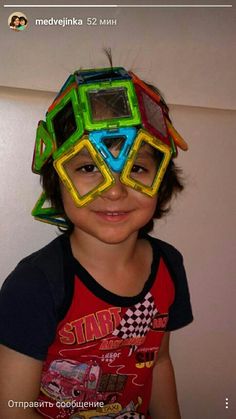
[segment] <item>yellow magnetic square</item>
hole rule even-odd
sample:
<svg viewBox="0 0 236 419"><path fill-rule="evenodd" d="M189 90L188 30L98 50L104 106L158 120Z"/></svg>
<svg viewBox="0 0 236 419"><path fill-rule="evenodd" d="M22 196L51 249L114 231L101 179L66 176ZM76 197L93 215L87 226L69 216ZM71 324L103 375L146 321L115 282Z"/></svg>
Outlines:
<svg viewBox="0 0 236 419"><path fill-rule="evenodd" d="M172 149L162 142L155 137L151 135L145 130L141 129L139 132L127 158L127 162L121 174L120 179L123 183L135 189L152 197L156 194L159 188L172 154ZM163 153L163 158L161 162L160 166L152 183L150 186L145 185L137 180L133 179L131 176L131 172L134 165L135 160L142 144L142 143L146 143Z"/></svg>
<svg viewBox="0 0 236 419"><path fill-rule="evenodd" d="M54 161L54 166L60 178L71 195L74 201L76 206L81 207L87 204L99 195L104 191L108 189L115 181L115 179L102 158L94 147L89 140L88 136L83 136L74 146L73 148L66 152ZM103 177L103 180L100 184L84 195L80 195L76 187L66 171L64 165L81 151L84 147L87 150L91 156L94 163L99 170Z"/></svg>

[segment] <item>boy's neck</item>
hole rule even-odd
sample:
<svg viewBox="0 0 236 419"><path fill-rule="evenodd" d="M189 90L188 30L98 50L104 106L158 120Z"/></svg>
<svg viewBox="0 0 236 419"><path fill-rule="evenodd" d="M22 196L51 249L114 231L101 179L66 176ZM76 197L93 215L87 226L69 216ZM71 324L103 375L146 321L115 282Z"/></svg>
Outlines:
<svg viewBox="0 0 236 419"><path fill-rule="evenodd" d="M105 265L107 270L114 270L114 266L120 265L125 266L136 257L139 248L138 233L134 233L124 241L120 243L111 244L109 243L105 243L94 237L89 235L82 231L78 231L74 230L70 237L72 252L75 258L82 264L86 266L95 266L98 268Z"/></svg>
<svg viewBox="0 0 236 419"><path fill-rule="evenodd" d="M114 244L107 244L83 232L73 232L70 238L71 246L73 255L80 263L101 286L114 294L121 296L136 296L142 291L145 283L150 274L152 259L152 251L149 241L138 238L138 234L133 234L123 242Z"/></svg>

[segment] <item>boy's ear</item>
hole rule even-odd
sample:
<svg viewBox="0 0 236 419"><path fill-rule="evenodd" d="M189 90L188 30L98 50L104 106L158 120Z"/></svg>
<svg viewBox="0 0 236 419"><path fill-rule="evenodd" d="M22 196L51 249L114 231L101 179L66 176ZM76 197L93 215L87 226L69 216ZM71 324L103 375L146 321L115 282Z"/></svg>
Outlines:
<svg viewBox="0 0 236 419"><path fill-rule="evenodd" d="M55 208L51 207L52 206L47 205L47 200L45 192L43 192L40 196L35 205L31 213L32 216L37 220L54 225L62 227L67 227L68 225L62 213Z"/></svg>

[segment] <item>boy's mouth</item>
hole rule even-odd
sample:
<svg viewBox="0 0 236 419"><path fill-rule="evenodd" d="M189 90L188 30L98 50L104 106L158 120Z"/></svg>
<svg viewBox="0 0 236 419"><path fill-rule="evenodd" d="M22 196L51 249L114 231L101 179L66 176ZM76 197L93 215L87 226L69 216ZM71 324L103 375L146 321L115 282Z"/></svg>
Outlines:
<svg viewBox="0 0 236 419"><path fill-rule="evenodd" d="M112 211L113 212L107 211L106 210L105 214L113 216L121 215L126 214L126 212L116 211L118 212Z"/></svg>
<svg viewBox="0 0 236 419"><path fill-rule="evenodd" d="M116 221L121 221L125 219L129 215L130 211L95 211L96 215L97 215L100 217L109 221L113 220Z"/></svg>
<svg viewBox="0 0 236 419"><path fill-rule="evenodd" d="M116 216L117 215L122 215L127 214L132 211L124 210L110 210L112 211L108 210L95 210L96 213L100 213L103 214Z"/></svg>

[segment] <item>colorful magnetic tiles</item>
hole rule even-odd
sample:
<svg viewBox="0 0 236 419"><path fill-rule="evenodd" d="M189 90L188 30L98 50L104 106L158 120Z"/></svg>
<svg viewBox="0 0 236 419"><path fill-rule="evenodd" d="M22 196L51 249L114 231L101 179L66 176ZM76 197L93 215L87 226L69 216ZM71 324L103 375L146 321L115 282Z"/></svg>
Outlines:
<svg viewBox="0 0 236 419"><path fill-rule="evenodd" d="M177 147L187 151L187 144L171 124L167 106L157 91L142 81L134 74L120 67L110 68L77 71L67 79L48 111L46 115L46 121L40 121L37 130L32 168L34 173L40 174L43 167L51 160L58 174L71 194L76 206L84 206L114 184L113 172L120 172L120 181L142 193L152 196L156 194L171 157L177 157ZM73 179L67 169L68 162L73 161L86 151L101 175L100 181L84 194L77 188ZM151 184L142 184L132 176L132 169L142 144L148 144L159 156L156 173ZM44 208L46 198L44 193L39 199L32 212L33 217L42 221L64 226L63 214L59 214L55 208ZM119 152L115 155L111 152L112 142L119 140Z"/></svg>

